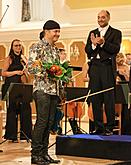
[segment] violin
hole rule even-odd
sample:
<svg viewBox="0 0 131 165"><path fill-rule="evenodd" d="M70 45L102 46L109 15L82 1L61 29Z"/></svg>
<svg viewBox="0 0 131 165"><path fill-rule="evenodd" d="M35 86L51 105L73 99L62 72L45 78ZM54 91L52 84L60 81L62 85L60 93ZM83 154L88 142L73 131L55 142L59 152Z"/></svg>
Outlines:
<svg viewBox="0 0 131 165"><path fill-rule="evenodd" d="M28 64L27 59L24 55L21 55L21 63L23 66L23 70L24 72L22 76L21 77L21 82L24 83L30 83L31 82L31 78L30 73L29 73L27 68Z"/></svg>
<svg viewBox="0 0 131 165"><path fill-rule="evenodd" d="M80 118L78 119L82 118L83 113L82 104L81 102L72 102L70 103L67 104L68 113L67 111L67 116L69 116L69 118ZM76 86L75 81L70 84L68 85L74 87Z"/></svg>

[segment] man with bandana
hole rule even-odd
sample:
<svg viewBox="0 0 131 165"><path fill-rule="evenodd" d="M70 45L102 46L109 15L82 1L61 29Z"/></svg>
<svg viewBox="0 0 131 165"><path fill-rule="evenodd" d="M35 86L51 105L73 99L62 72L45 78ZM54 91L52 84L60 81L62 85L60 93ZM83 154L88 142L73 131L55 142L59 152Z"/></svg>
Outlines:
<svg viewBox="0 0 131 165"><path fill-rule="evenodd" d="M49 136L50 130L53 124L55 115L56 108L58 104L59 98L58 82L48 77L46 69L40 67L42 62L47 63L53 63L56 61L54 60L59 60L59 51L57 47L55 46L55 42L59 39L60 35L60 25L56 22L52 20L48 20L43 26L44 38L41 40L30 49L29 62L28 69L30 73L34 74L35 79L34 82L34 88L33 97L35 101L36 107L37 118L36 121L32 135L32 143L31 148L32 146L31 157L31 163L36 164L46 165L52 163L58 163L61 161L59 160L53 160L48 153Z"/></svg>

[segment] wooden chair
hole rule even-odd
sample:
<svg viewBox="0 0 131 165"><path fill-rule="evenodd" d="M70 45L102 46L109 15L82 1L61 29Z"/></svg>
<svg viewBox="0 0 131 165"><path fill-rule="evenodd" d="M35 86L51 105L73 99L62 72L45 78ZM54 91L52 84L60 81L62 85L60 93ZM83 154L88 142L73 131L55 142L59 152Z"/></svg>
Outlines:
<svg viewBox="0 0 131 165"><path fill-rule="evenodd" d="M121 135L121 116L122 108L122 104L115 104L115 129L114 127L113 132L118 134Z"/></svg>

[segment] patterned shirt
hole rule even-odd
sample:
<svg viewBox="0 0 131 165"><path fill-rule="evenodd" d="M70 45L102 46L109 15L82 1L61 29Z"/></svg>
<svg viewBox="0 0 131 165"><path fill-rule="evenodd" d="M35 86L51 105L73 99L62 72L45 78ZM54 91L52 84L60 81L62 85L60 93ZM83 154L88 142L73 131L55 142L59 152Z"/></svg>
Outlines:
<svg viewBox="0 0 131 165"><path fill-rule="evenodd" d="M47 75L46 69L45 69L40 65L44 62L45 63L54 63L56 59L57 60L61 60L59 58L59 51L57 47L55 46L53 46L44 39L33 45L32 46L30 49L29 56L28 66L28 70L30 73L35 75L35 79L33 83L34 91L38 90L42 90L46 93L53 95L59 95L58 85L57 84L59 83L54 80L48 78Z"/></svg>

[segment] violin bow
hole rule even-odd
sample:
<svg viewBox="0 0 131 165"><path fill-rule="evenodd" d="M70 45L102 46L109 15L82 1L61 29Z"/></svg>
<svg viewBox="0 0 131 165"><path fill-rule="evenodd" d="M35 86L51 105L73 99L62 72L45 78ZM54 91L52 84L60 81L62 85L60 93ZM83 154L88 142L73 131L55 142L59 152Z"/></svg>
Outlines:
<svg viewBox="0 0 131 165"><path fill-rule="evenodd" d="M73 102L77 101L87 97L87 98L91 96L92 96L102 93L109 91L114 89L114 87L110 87L112 88L109 88L96 92L89 94L88 97L87 96L87 95L77 98L67 101L64 101L66 102L60 105L63 105Z"/></svg>
<svg viewBox="0 0 131 165"><path fill-rule="evenodd" d="M86 96L84 101L82 105L82 111L84 108L84 106L87 101L88 98L90 94L91 90L89 90L87 95Z"/></svg>
<svg viewBox="0 0 131 165"><path fill-rule="evenodd" d="M70 80L72 80L76 77L83 73L83 71L80 72L72 77L71 78Z"/></svg>

